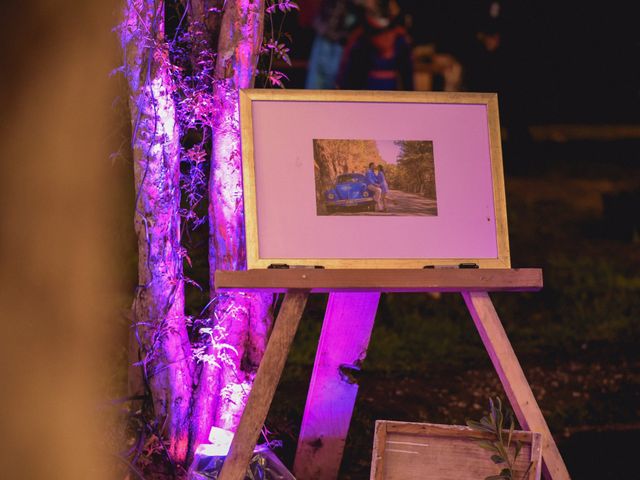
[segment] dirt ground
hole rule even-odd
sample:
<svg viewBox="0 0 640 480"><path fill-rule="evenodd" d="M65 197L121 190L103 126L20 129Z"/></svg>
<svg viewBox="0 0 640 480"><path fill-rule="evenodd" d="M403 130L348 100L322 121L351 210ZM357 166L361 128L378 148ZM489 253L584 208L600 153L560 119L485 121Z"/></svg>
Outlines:
<svg viewBox="0 0 640 480"><path fill-rule="evenodd" d="M382 216L404 215L419 216L430 216L437 215L437 203L435 199L428 199L419 195L391 189L387 194L385 199L386 207L384 211L369 212L365 211L351 212L347 210L340 211L333 214L342 216L355 215Z"/></svg>

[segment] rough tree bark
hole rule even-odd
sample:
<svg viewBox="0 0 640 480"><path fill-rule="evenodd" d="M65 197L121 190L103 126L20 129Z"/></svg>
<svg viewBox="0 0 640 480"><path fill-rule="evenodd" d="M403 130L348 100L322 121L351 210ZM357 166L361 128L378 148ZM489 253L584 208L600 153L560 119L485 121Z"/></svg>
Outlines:
<svg viewBox="0 0 640 480"><path fill-rule="evenodd" d="M187 14L189 19L189 30L199 38L205 37L206 43L209 49L213 50L216 45L218 37L221 17L218 12L222 11L225 4L225 0L188 0L187 10ZM185 4L187 0L180 0Z"/></svg>
<svg viewBox="0 0 640 480"><path fill-rule="evenodd" d="M140 363L152 395L155 414L160 430L169 441L168 452L173 461L181 464L186 459L188 444L188 418L192 387L192 366L190 346L184 320L184 303L182 261L180 242L179 136L175 120L175 111L171 93L172 88L168 68L168 53L162 42L164 38L164 2L160 0L127 0L121 34L121 40L125 56L125 73L130 89L129 102L133 126L132 145L136 194L135 229L138 237L139 259L138 269L139 283L132 309L135 329L140 342Z"/></svg>
<svg viewBox="0 0 640 480"><path fill-rule="evenodd" d="M214 285L215 269L234 270L246 268L239 120L238 89L253 86L263 33L264 17L264 0L227 0L218 41L214 97L217 103L214 115L211 171L209 186L209 212L210 238L209 248L210 284ZM194 400L193 440L196 444L206 438L209 426L214 425L231 430L236 429L258 366L263 354L272 320L271 309L272 295L242 293L219 295L212 291L212 317L219 333L219 345L230 345L235 350L225 349L226 356L219 367L204 364Z"/></svg>
<svg viewBox="0 0 640 480"><path fill-rule="evenodd" d="M130 88L136 194L135 224L139 243L139 285L133 308L134 321L140 344L140 358L153 399L156 417L169 444L169 454L176 463L183 463L200 443L206 442L210 427L214 425L231 430L236 428L264 350L272 320L272 296L255 294L218 295L212 291L212 342L207 352L216 362L204 362L195 369L184 319L184 291L180 237L179 133L172 91L168 53L164 42L164 2L160 0L126 0L125 15L121 36L125 57L126 75ZM209 189L210 255L211 286L216 269L246 269L238 99L238 89L253 86L263 33L265 0L192 0L187 3L190 29L195 35L197 48L208 45L217 55L213 97L216 104L212 126L212 160ZM224 5L222 21L213 13ZM194 60L202 52L193 51Z"/></svg>

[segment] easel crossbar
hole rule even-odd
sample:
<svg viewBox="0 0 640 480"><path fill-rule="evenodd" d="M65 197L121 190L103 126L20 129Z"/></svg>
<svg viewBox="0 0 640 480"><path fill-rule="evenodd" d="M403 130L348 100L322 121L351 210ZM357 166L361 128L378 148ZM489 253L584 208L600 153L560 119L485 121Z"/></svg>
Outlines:
<svg viewBox="0 0 640 480"><path fill-rule="evenodd" d="M217 291L256 291L280 293L300 289L308 290L312 293L347 292L425 292L432 291L449 292L472 291L538 291L543 287L542 270L538 268L514 269L363 269L312 269L293 268L289 269L266 269L242 271L217 271L215 277L215 287Z"/></svg>

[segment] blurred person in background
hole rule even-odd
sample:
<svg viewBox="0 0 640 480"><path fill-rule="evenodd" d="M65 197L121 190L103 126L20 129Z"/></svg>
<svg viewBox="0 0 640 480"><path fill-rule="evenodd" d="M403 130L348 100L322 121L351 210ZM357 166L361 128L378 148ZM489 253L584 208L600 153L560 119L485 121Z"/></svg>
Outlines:
<svg viewBox="0 0 640 480"><path fill-rule="evenodd" d="M365 18L363 25L357 28L351 35L344 51L337 82L339 88L346 89L393 90L413 90L413 67L411 53L411 42L407 31L402 22L402 17L399 4L394 0L372 0L367 2Z"/></svg>
<svg viewBox="0 0 640 480"><path fill-rule="evenodd" d="M311 50L305 87L309 89L332 89L336 87L336 80L345 44L350 33L362 19L362 9L357 0L322 0L318 12L313 21L313 27L316 33Z"/></svg>
<svg viewBox="0 0 640 480"><path fill-rule="evenodd" d="M464 60L465 70L465 78L464 82L466 90L478 92L496 92L498 95L501 123L504 129L503 134L505 157L509 158L507 165L511 173L516 173L527 168L530 162L531 138L529 131L529 121L524 91L531 80L526 78L531 72L544 68L541 64L531 62L531 56L522 37L527 34L515 30L514 25L522 24L523 19L514 18L513 2L493 0L484 2L477 18L475 42Z"/></svg>
<svg viewBox="0 0 640 480"><path fill-rule="evenodd" d="M465 84L468 90L482 92L496 92L502 90L503 79L508 78L507 72L502 71L505 66L504 57L505 50L503 46L503 29L501 12L502 8L500 2L492 1L480 17L476 27L475 40L470 51L465 58Z"/></svg>

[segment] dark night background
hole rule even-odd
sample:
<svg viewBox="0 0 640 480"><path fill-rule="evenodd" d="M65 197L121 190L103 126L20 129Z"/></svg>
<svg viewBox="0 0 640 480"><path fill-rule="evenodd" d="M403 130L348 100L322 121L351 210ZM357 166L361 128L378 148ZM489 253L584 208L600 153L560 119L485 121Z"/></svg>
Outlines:
<svg viewBox="0 0 640 480"><path fill-rule="evenodd" d="M452 54L465 65L473 59L475 48L475 32L484 29L494 29L502 34L502 54L500 70L495 72L503 89L519 107L519 114L530 124L549 123L632 123L640 120L640 71L637 60L640 55L640 36L631 2L584 2L524 1L510 0L501 2L499 21L491 21L488 12L490 1L450 0L405 0L399 2L412 19L410 33L415 44L435 43L439 52ZM308 54L313 33L309 27L297 32L292 16L289 31L294 33L293 58L305 59ZM301 86L304 74L294 75L290 87ZM312 9L317 0L303 1L301 15L305 21L305 3Z"/></svg>
<svg viewBox="0 0 640 480"><path fill-rule="evenodd" d="M503 33L505 53L500 73L502 83L523 109L522 114L531 123L567 122L574 123L613 122L637 122L640 114L640 80L637 59L640 52L640 38L628 2L598 2L510 1L502 3L500 18L494 28ZM415 0L406 2L406 9L413 13L415 28L411 31L417 43L434 41L463 61L467 55L476 29L491 28L486 12L489 2L471 2L462 0L425 2Z"/></svg>

